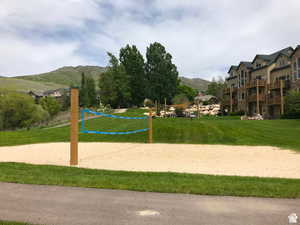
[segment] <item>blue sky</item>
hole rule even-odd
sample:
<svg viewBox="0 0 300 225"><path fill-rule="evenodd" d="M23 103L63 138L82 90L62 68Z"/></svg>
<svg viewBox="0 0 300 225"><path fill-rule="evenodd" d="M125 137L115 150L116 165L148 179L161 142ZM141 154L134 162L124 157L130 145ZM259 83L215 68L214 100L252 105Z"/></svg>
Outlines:
<svg viewBox="0 0 300 225"><path fill-rule="evenodd" d="M156 41L162 43L172 55L181 75L189 77L197 77L208 79L219 76L225 76L227 70L231 64L237 64L241 61L252 60L256 53L267 54L288 46L294 47L300 43L300 0L245 0L241 1L235 0L118 0L111 1L96 0L0 0L0 75L11 76L47 72L63 66L92 65L107 66L107 51L117 54L119 49L127 44L135 44L144 55L148 45Z"/></svg>

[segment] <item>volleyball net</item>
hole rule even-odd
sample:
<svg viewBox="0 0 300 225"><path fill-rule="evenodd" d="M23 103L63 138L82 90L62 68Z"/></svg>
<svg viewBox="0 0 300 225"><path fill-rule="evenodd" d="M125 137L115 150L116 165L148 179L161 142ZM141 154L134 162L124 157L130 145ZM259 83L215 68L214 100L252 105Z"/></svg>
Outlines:
<svg viewBox="0 0 300 225"><path fill-rule="evenodd" d="M87 134L95 134L116 135L120 135L133 134L143 132L149 131L148 122L148 116L136 117L122 116L114 114L108 114L101 112L96 112L89 109L82 109L81 112L81 127L80 132Z"/></svg>

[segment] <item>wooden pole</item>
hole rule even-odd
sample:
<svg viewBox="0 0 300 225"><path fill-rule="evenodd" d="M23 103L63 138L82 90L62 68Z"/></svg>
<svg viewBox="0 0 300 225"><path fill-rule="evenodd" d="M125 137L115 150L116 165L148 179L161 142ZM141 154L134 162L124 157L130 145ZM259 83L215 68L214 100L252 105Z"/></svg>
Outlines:
<svg viewBox="0 0 300 225"><path fill-rule="evenodd" d="M280 80L280 89L281 103L281 115L285 114L284 113L284 103L283 88L283 80Z"/></svg>
<svg viewBox="0 0 300 225"><path fill-rule="evenodd" d="M148 122L148 128L149 126L148 135L148 143L153 143L153 133L152 118L152 110L150 107Z"/></svg>
<svg viewBox="0 0 300 225"><path fill-rule="evenodd" d="M78 88L71 88L71 118L70 137L70 165L78 165L78 115L79 105Z"/></svg>
<svg viewBox="0 0 300 225"><path fill-rule="evenodd" d="M257 111L256 109L257 114L260 114L260 111L259 106L260 108L259 101L259 81L257 78L256 83L256 93L257 91L256 95L257 107Z"/></svg>

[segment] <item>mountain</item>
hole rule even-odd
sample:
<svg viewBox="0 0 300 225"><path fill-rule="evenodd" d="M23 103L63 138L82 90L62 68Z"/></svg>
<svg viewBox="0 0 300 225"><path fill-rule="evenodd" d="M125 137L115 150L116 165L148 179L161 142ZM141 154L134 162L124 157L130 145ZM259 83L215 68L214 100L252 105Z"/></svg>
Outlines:
<svg viewBox="0 0 300 225"><path fill-rule="evenodd" d="M84 72L86 76L90 76L94 78L97 84L99 77L102 73L106 71L106 67L92 66L77 66L75 67L71 66L67 66L55 70L50 72L40 74L19 76L11 78L5 77L0 77L0 89L2 88L19 91L26 92L30 90L39 91L53 90L54 89L69 87L71 85L80 85L81 79L81 73ZM198 90L199 91L206 91L207 87L210 82L199 78L192 78L180 77L181 82L186 85Z"/></svg>
<svg viewBox="0 0 300 225"><path fill-rule="evenodd" d="M47 82L41 82L28 80L16 79L17 78L0 77L0 89L3 89L17 91L21 92L38 91L44 91L67 87L68 86L66 86L59 84Z"/></svg>
<svg viewBox="0 0 300 225"><path fill-rule="evenodd" d="M193 88L198 90L199 91L206 91L210 82L210 81L205 80L200 78L192 78L180 77L181 83L185 85Z"/></svg>
<svg viewBox="0 0 300 225"><path fill-rule="evenodd" d="M81 73L84 72L86 76L90 76L94 78L96 82L99 78L100 74L106 71L106 67L92 66L77 66L75 67L69 66L65 67L63 67L53 71L46 73L39 74L33 75L29 75L14 77L17 79L27 80L40 82L44 83L45 82L49 82L58 84L66 86L75 85L79 85L81 80Z"/></svg>

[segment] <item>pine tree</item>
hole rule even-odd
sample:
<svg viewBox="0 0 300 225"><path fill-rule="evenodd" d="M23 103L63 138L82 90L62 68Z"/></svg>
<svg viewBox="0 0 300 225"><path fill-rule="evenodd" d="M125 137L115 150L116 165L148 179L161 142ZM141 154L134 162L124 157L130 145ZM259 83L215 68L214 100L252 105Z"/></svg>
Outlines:
<svg viewBox="0 0 300 225"><path fill-rule="evenodd" d="M92 77L88 77L86 80L86 88L87 94L89 101L89 105L87 106L95 106L97 103L97 96L95 86L95 82L93 78Z"/></svg>
<svg viewBox="0 0 300 225"><path fill-rule="evenodd" d="M147 80L148 88L149 90L148 97L153 100L157 100L161 103L163 102L166 97L168 102L171 102L172 98L176 95L178 82L178 72L176 66L172 62L172 58L171 54L167 53L164 46L156 42L152 44L147 48L146 56L147 60L145 68Z"/></svg>
<svg viewBox="0 0 300 225"><path fill-rule="evenodd" d="M85 75L83 72L81 75L81 84L79 92L80 104L81 106L86 107L90 105L89 100L89 98L87 88L87 84L86 80Z"/></svg>
<svg viewBox="0 0 300 225"><path fill-rule="evenodd" d="M127 74L129 80L128 81L130 92L132 99L132 104L137 106L142 105L143 102L146 96L146 83L145 70L144 72L145 65L144 58L135 45L132 46L126 45L126 47L121 49L120 52L119 56L121 65L123 65Z"/></svg>
<svg viewBox="0 0 300 225"><path fill-rule="evenodd" d="M107 71L101 75L99 82L100 94L101 101L105 104L109 104L113 107L128 107L131 102L131 96L129 84L129 79L126 72L124 67L114 55L110 53L107 54L110 58L110 64Z"/></svg>

